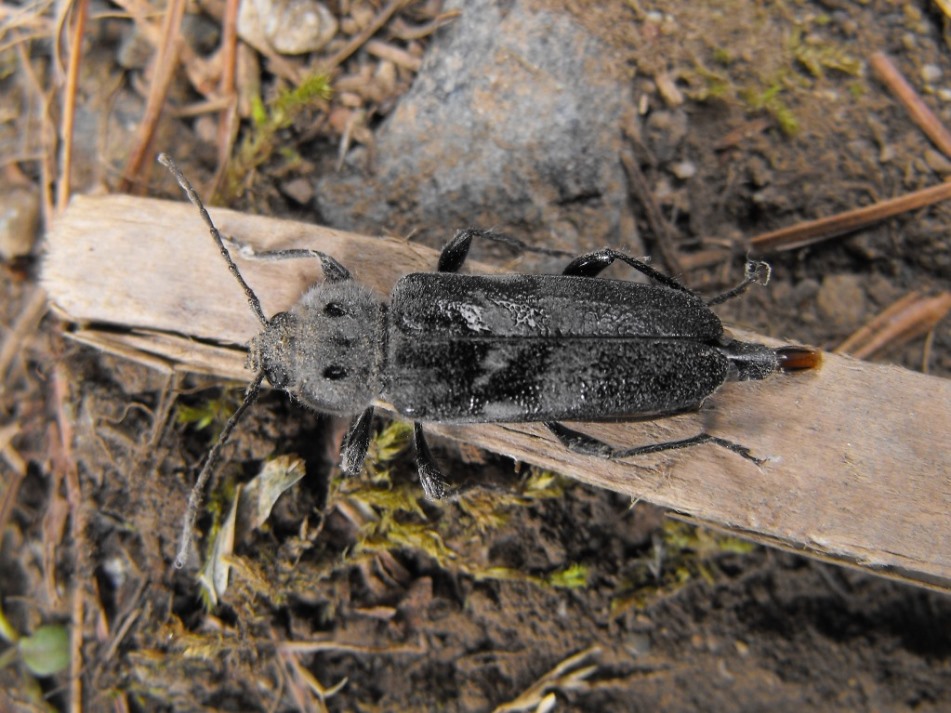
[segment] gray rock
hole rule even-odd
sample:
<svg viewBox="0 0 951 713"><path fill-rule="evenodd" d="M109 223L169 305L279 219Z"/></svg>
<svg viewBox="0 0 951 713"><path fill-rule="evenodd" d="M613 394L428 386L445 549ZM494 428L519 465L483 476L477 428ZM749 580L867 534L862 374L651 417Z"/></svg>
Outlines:
<svg viewBox="0 0 951 713"><path fill-rule="evenodd" d="M508 3L474 0L446 3L464 10L462 16L437 36L412 87L378 133L378 142L371 153L362 147L351 151L342 171L319 179L316 201L324 221L333 226L375 234L388 231L440 246L459 227L474 226L505 230L538 244L571 250L588 249L609 243L639 250L623 170L619 161L622 113L631 100L629 70L611 54L606 43L581 26L560 4L517 0Z"/></svg>

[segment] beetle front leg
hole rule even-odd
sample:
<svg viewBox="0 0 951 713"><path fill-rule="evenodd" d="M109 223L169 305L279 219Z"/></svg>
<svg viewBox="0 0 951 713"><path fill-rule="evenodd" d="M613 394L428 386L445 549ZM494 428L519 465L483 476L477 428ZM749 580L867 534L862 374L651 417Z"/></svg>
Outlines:
<svg viewBox="0 0 951 713"><path fill-rule="evenodd" d="M417 463L420 481L427 499L432 500L442 500L452 495L454 490L437 466L427 443L420 422L414 422L414 438L417 457Z"/></svg>
<svg viewBox="0 0 951 713"><path fill-rule="evenodd" d="M727 449L760 466L765 461L752 455L748 448L728 440L713 436L704 432L690 438L622 449L618 449L598 439L568 428L557 422L544 422L546 426L566 449L573 452L615 460L710 443Z"/></svg>
<svg viewBox="0 0 951 713"><path fill-rule="evenodd" d="M532 252L554 256L565 256L571 254L561 250L531 246L515 238L505 234L492 231L469 228L457 232L441 252L437 268L438 272L457 272L463 265L467 257L473 237L490 240L511 246L522 252Z"/></svg>
<svg viewBox="0 0 951 713"><path fill-rule="evenodd" d="M231 236L226 236L226 242L234 248L244 258L273 261L296 259L311 259L316 258L320 260L323 273L328 282L339 282L351 279L351 274L341 263L331 256L320 251L306 248L293 248L263 251L259 251Z"/></svg>
<svg viewBox="0 0 951 713"><path fill-rule="evenodd" d="M372 420L375 409L371 406L353 420L344 439L341 449L340 458L340 468L346 476L351 477L358 475L361 471L365 460L369 445Z"/></svg>

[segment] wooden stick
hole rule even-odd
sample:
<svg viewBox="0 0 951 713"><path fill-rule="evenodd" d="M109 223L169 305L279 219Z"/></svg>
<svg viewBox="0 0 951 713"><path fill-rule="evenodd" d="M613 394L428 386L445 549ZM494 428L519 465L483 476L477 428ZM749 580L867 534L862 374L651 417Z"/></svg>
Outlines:
<svg viewBox="0 0 951 713"><path fill-rule="evenodd" d="M628 446L694 435L702 429L741 443L770 460L761 468L723 449L709 446L656 454L625 463L576 455L561 448L540 425L426 426L430 431L570 475L583 481L664 506L696 520L811 555L951 591L951 454L946 437L951 417L951 382L894 367L875 365L828 353L820 370L799 375L778 375L764 381L728 384L712 397L703 413L638 423L588 424L578 427L611 443ZM260 327L192 205L120 196L76 197L50 233L43 282L58 312L78 326L78 337L101 348L189 369L249 380L242 347ZM364 237L309 225L211 209L220 230L258 248L311 247L332 254L360 280L385 294L402 273L433 269L436 252L405 241ZM287 307L321 274L316 260L265 262L235 258L269 315Z"/></svg>

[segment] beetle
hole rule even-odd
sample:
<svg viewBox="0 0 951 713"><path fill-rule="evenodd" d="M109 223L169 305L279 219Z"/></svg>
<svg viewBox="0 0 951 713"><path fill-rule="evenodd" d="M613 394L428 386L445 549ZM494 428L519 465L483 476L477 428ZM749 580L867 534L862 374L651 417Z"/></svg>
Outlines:
<svg viewBox="0 0 951 713"><path fill-rule="evenodd" d="M731 339L710 307L743 293L750 285L769 281L769 265L750 261L743 282L707 302L677 280L620 251L606 248L573 258L561 275L459 275L475 237L555 255L561 252L530 247L504 234L473 229L459 231L441 252L436 273L407 274L395 284L387 302L353 280L348 270L331 256L315 250L280 250L274 257L316 256L326 279L312 286L291 309L267 319L252 289L245 282L195 190L167 155L158 156L199 210L232 274L240 283L264 330L250 342L248 365L257 375L208 457L191 495L178 562L182 564L204 484L219 460L221 448L240 417L256 397L264 379L312 409L329 414L354 417L341 448L341 469L350 476L360 472L369 446L375 399L387 401L404 417L412 421L420 481L428 499L443 499L454 492L436 465L421 428L424 421L452 424L542 422L567 449L592 456L617 459L711 443L756 463L763 462L742 445L702 432L690 438L619 449L565 426L560 422L658 418L696 409L726 382L762 379L775 372L816 368L820 353L808 347L774 347ZM648 277L646 284L597 277L605 268L619 261Z"/></svg>

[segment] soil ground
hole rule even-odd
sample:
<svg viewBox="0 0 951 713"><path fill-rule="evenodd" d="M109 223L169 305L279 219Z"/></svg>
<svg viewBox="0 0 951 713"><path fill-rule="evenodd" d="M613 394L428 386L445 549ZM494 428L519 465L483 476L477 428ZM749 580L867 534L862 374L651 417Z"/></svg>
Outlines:
<svg viewBox="0 0 951 713"><path fill-rule="evenodd" d="M444 506L421 501L405 429L384 424L371 449L371 473L361 481L340 482L333 466L344 424L303 410L276 393L266 394L236 436L222 480L245 483L275 450L303 457L309 474L278 502L266 528L237 543L230 586L216 607L201 601L194 574L171 567L188 487L239 392L196 377L177 384L177 400L162 398L169 385L164 375L73 345L50 315L34 328L25 316L36 293L37 261L7 265L0 311L4 342L18 340L0 395L0 441L12 443L0 467L4 484L0 603L13 628L24 634L47 622L82 626L81 687L85 710L181 710L486 711L523 697L508 710L607 710L938 711L951 709L951 598L687 527L660 511L486 454L437 449L444 468L475 475L492 486ZM683 236L677 247L687 254L720 239L751 235L935 184L951 172L951 161L938 153L866 68L875 50L887 50L945 123L951 126L951 61L939 4L823 1L762 5L737 1L714 11L692 2L632 3L626 8L569 11L598 29L640 22L636 36L617 31L611 40L647 86L663 73L675 77L686 94L681 152L702 179L680 189L671 163L644 161L660 202ZM830 348L910 289L947 290L951 276L951 207L939 204L822 245L771 256L776 282L721 311L724 321ZM76 690L65 673L36 677L18 663L0 671L0 706L15 710L65 709ZM951 373L951 332L946 321L931 335L894 348L878 357L946 377ZM663 156L670 134L647 122L640 140L650 155ZM318 137L310 148L311 166L332 166L337 146ZM262 188L273 213L302 218L301 206ZM698 289L725 282L726 267L689 276ZM263 165L256 180L266 186L289 182ZM581 654L539 687L532 687L567 658ZM738 126L753 127L753 133L723 144Z"/></svg>

